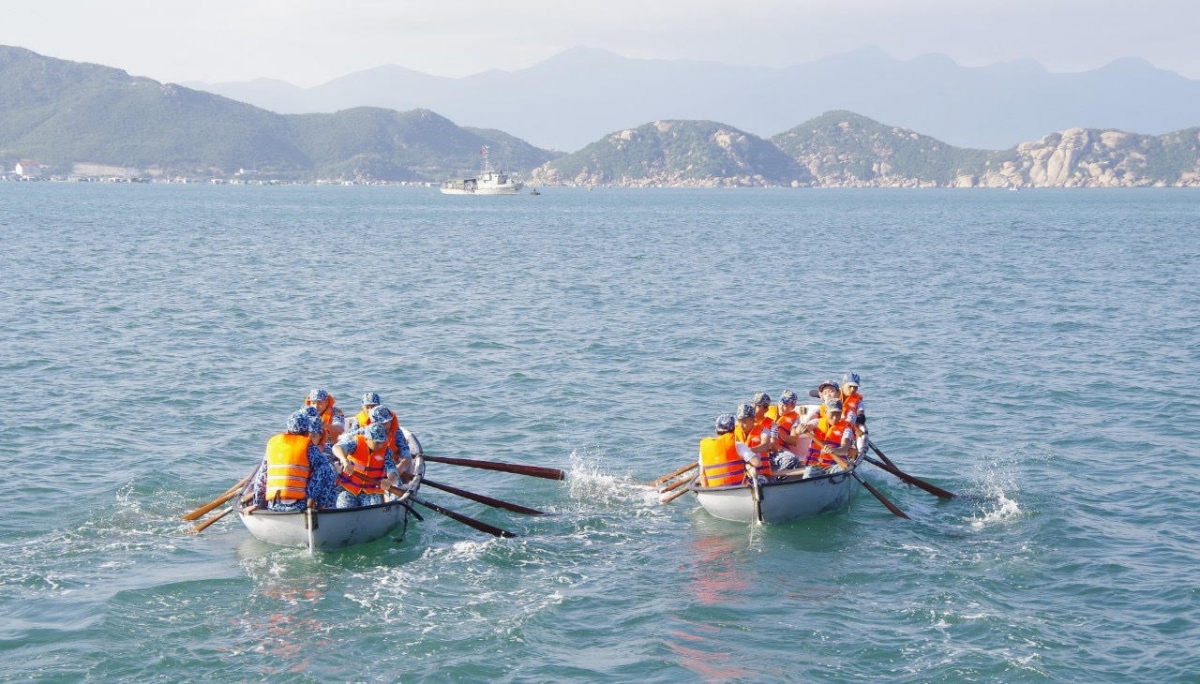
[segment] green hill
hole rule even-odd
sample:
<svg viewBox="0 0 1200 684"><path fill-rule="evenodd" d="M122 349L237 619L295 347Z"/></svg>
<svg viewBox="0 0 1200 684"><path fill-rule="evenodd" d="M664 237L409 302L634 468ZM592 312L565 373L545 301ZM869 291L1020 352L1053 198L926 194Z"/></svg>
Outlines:
<svg viewBox="0 0 1200 684"><path fill-rule="evenodd" d="M279 115L215 95L129 75L118 69L47 58L20 48L0 47L0 161L34 160L58 173L68 173L73 164L83 162L145 169L158 168L171 175L229 175L241 168L255 168L265 177L298 178L330 177L436 181L477 171L481 146L493 146L493 161L523 173L557 156L497 131L468 131L425 109L406 112L361 107L333 114Z"/></svg>
<svg viewBox="0 0 1200 684"><path fill-rule="evenodd" d="M848 111L831 111L772 137L771 141L810 172L822 186L861 184L888 177L907 179L913 184L923 182L944 185L953 183L960 174L972 172L1001 153L953 147L935 139L904 129L886 125Z"/></svg>
<svg viewBox="0 0 1200 684"><path fill-rule="evenodd" d="M592 185L600 184L638 186L665 185L705 186L749 186L809 183L810 174L770 142L723 124L707 121L658 121L611 134L579 151L548 163L534 173L534 182Z"/></svg>

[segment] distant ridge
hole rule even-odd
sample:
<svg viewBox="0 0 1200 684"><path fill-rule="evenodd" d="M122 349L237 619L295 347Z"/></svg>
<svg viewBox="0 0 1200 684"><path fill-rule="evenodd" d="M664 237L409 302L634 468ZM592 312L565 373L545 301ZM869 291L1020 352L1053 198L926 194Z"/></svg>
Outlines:
<svg viewBox="0 0 1200 684"><path fill-rule="evenodd" d="M626 58L604 50L575 47L523 70L487 72L461 78L436 77L389 65L345 76L312 88L281 89L277 83L196 84L200 88L283 113L331 112L356 106L373 106L402 110L427 107L465 125L502 129L542 147L575 151L609 133L656 120L716 120L765 138L829 110L849 110L938 138L960 147L999 150L1069 127L1108 128L1160 134L1200 124L1200 83L1137 59L1125 59L1082 73L1051 73L1032 60L965 68L944 55L927 55L908 60L895 59L879 49L863 49L810 62L776 67L748 67L714 63Z"/></svg>
<svg viewBox="0 0 1200 684"><path fill-rule="evenodd" d="M491 146L493 159L541 184L634 186L1089 187L1200 186L1200 128L1189 128L1155 136L1095 128L1068 128L1000 152L963 148L849 111L830 111L767 139L715 120L662 119L615 130L568 156L537 148L501 130L460 126L429 109L402 111L362 106L328 114L280 115L217 95L131 76L118 69L51 59L20 48L0 48L0 162L8 172L18 160L63 176L79 165L140 170L158 176L221 177L248 170L259 178L416 181L436 181L476 171L481 146ZM572 56L586 61L594 55L578 53Z"/></svg>
<svg viewBox="0 0 1200 684"><path fill-rule="evenodd" d="M262 177L293 179L325 178L436 181L477 171L482 145L494 148L493 159L525 172L557 155L497 131L463 129L432 111L421 109L404 112L375 108L355 108L330 114L280 115L217 95L137 77L118 69L47 58L22 48L0 47L0 160L9 168L15 160L30 159L63 174L77 162L147 169L164 175L221 176L249 168Z"/></svg>
<svg viewBox="0 0 1200 684"><path fill-rule="evenodd" d="M534 172L535 182L566 185L676 186L957 187L1107 187L1200 186L1200 127L1155 137L1108 130L1074 128L1051 134L1006 151L987 151L955 147L907 129L889 126L852 112L836 111L824 114L765 141L731 127L711 122L660 121L612 133L577 152L549 162Z"/></svg>

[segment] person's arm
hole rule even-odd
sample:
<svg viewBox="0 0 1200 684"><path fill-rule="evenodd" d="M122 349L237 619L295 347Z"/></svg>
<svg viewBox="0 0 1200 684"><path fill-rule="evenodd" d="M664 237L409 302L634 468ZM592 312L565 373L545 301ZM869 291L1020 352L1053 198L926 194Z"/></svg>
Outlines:
<svg viewBox="0 0 1200 684"><path fill-rule="evenodd" d="M319 508L336 508L336 492L337 474L327 456L316 447L310 445L308 452L310 474L306 489L306 496L308 500L315 501Z"/></svg>
<svg viewBox="0 0 1200 684"><path fill-rule="evenodd" d="M252 489L253 497L251 503L251 508L262 508L265 504L265 495L268 465L268 458L264 455L263 459L252 483Z"/></svg>

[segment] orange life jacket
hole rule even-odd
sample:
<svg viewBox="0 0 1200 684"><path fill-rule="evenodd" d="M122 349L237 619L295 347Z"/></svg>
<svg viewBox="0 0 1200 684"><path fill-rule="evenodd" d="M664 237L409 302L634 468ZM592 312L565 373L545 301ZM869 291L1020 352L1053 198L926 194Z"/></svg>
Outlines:
<svg viewBox="0 0 1200 684"><path fill-rule="evenodd" d="M851 416L855 416L852 422L856 422L861 410L861 406L863 399L860 393L856 392L842 397L843 407L842 416L851 421Z"/></svg>
<svg viewBox="0 0 1200 684"><path fill-rule="evenodd" d="M365 436L359 435L356 438L356 449L346 455L354 466L354 470L348 476L345 472L339 476L339 484L355 495L368 494L382 494L383 490L378 486L378 481L386 477L385 459L388 447L385 443L376 451L371 451L368 447Z"/></svg>
<svg viewBox="0 0 1200 684"><path fill-rule="evenodd" d="M807 463L811 465L816 465L822 468L828 468L836 463L832 456L821 451L823 446L829 446L833 448L840 447L846 431L853 429L848 421L844 419L840 419L824 432L818 429L810 445ZM851 454L853 457L853 448Z"/></svg>
<svg viewBox="0 0 1200 684"><path fill-rule="evenodd" d="M773 404L766 409L765 417L775 422L778 418L779 409L777 404Z"/></svg>
<svg viewBox="0 0 1200 684"><path fill-rule="evenodd" d="M793 409L784 413L776 419L776 424L779 428L779 435L790 435L793 428L800 418L799 412ZM781 445L785 449L799 456L803 455L798 452L798 447L794 446L783 446L781 441Z"/></svg>
<svg viewBox="0 0 1200 684"><path fill-rule="evenodd" d="M310 474L308 450L311 443L308 435L281 434L271 437L266 448L267 468L266 497L268 502L276 501L276 495L281 503L293 503L307 498L306 489Z"/></svg>
<svg viewBox="0 0 1200 684"><path fill-rule="evenodd" d="M748 435L744 434L740 426L735 426L735 440L744 443L749 447L754 448L760 446L764 441L764 432L771 427L772 423L765 418L753 427ZM759 453L760 465L757 470L758 474L767 477L772 477L769 455L765 453Z"/></svg>
<svg viewBox="0 0 1200 684"><path fill-rule="evenodd" d="M714 437L707 437L701 440L699 460L701 471L701 481L704 486L717 487L717 486L743 484L745 472L745 462L737 451L733 432Z"/></svg>
<svg viewBox="0 0 1200 684"><path fill-rule="evenodd" d="M332 435L331 427L333 418L335 414L335 398L330 394L326 410L318 414L324 427L322 438L322 443L326 443L331 439ZM306 406L314 406L313 402L306 398L305 403Z"/></svg>

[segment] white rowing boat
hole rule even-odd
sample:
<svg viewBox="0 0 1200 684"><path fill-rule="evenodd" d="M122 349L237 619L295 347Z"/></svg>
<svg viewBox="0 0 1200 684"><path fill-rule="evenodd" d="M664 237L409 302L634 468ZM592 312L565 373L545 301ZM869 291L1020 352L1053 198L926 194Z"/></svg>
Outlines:
<svg viewBox="0 0 1200 684"><path fill-rule="evenodd" d="M416 436L402 427L413 454L413 478L403 486L403 495L377 505L356 508L295 511L239 510L239 518L254 537L265 542L282 546L308 548L310 552L335 550L380 539L407 521L412 512L410 498L418 492L424 475L425 465Z"/></svg>
<svg viewBox="0 0 1200 684"><path fill-rule="evenodd" d="M703 508L714 517L737 522L780 524L840 509L846 505L859 485L853 472L861 462L866 440L865 435L859 437L859 454L852 459L847 459L848 470L836 465L826 470L801 469L786 471L779 477L754 485L744 484L709 487L694 484L691 488ZM801 440L800 448L807 451L808 437Z"/></svg>

